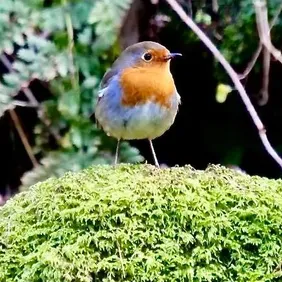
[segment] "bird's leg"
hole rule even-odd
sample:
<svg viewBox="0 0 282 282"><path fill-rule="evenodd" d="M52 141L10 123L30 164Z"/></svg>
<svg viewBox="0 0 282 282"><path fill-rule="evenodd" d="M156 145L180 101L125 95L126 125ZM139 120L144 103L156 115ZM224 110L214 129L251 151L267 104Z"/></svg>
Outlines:
<svg viewBox="0 0 282 282"><path fill-rule="evenodd" d="M120 139L118 139L116 148L115 157L114 166L116 166L118 161L119 151L120 143Z"/></svg>
<svg viewBox="0 0 282 282"><path fill-rule="evenodd" d="M155 164L155 166L159 168L160 167L158 162L157 158L153 145L152 140L149 139L149 141L150 145L154 160Z"/></svg>

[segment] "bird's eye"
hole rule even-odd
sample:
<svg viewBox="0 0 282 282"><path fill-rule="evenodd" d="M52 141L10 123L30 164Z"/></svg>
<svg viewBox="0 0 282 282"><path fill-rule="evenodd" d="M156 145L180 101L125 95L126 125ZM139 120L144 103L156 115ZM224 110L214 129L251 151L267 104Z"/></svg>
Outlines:
<svg viewBox="0 0 282 282"><path fill-rule="evenodd" d="M153 57L151 53L145 53L142 58L144 58L142 59L148 62L151 61Z"/></svg>

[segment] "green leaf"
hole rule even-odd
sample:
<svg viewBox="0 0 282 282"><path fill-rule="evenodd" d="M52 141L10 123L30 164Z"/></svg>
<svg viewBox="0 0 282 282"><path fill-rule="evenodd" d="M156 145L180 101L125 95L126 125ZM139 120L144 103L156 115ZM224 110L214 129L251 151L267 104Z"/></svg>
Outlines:
<svg viewBox="0 0 282 282"><path fill-rule="evenodd" d="M228 94L232 92L233 89L228 85L224 84L220 84L217 86L216 95L216 99L218 103L224 103L226 101Z"/></svg>
<svg viewBox="0 0 282 282"><path fill-rule="evenodd" d="M16 88L20 87L20 85L22 81L21 82L20 74L16 73L6 73L8 74L4 74L3 77L4 81L8 86Z"/></svg>
<svg viewBox="0 0 282 282"><path fill-rule="evenodd" d="M1 94L0 95L0 117L4 114L7 109L13 108L12 103L11 105L12 100L10 96L9 95ZM0 89L1 91L1 86Z"/></svg>
<svg viewBox="0 0 282 282"><path fill-rule="evenodd" d="M1 44L0 42L1 46L1 47L5 53L10 54L11 54L15 51L14 50L13 42L9 40L4 40Z"/></svg>
<svg viewBox="0 0 282 282"><path fill-rule="evenodd" d="M89 76L91 77L88 77L83 81L82 86L86 89L94 89L94 87L96 87L98 83L98 81L97 77L93 76Z"/></svg>
<svg viewBox="0 0 282 282"><path fill-rule="evenodd" d="M121 142L120 148L121 160L122 161L126 161L130 163L139 163L144 161L144 157L140 155L140 154L139 150L130 146L128 142Z"/></svg>
<svg viewBox="0 0 282 282"><path fill-rule="evenodd" d="M82 133L79 127L73 126L72 125L70 132L70 137L72 144L78 148L81 148L83 144L82 135Z"/></svg>
<svg viewBox="0 0 282 282"><path fill-rule="evenodd" d="M23 46L25 42L23 35L20 33L16 33L13 37L13 41L20 46Z"/></svg>
<svg viewBox="0 0 282 282"><path fill-rule="evenodd" d="M89 27L85 28L80 34L79 32L78 38L78 42L85 45L89 45L91 43L92 37L92 29Z"/></svg>
<svg viewBox="0 0 282 282"><path fill-rule="evenodd" d="M198 10L195 17L195 21L198 23L202 23L206 25L211 25L212 19L211 21L211 16L208 14L203 12L203 10Z"/></svg>
<svg viewBox="0 0 282 282"><path fill-rule="evenodd" d="M62 93L59 99L58 104L58 108L61 113L66 116L71 116L76 117L79 112L79 100L80 100L78 91L72 90Z"/></svg>
<svg viewBox="0 0 282 282"><path fill-rule="evenodd" d="M34 50L30 49L20 49L18 52L18 57L22 60L29 63L34 61L36 59L37 55Z"/></svg>
<svg viewBox="0 0 282 282"><path fill-rule="evenodd" d="M57 70L60 76L65 77L68 75L70 68L70 64L69 59L67 54L63 53L64 54L60 54L55 57L56 67Z"/></svg>

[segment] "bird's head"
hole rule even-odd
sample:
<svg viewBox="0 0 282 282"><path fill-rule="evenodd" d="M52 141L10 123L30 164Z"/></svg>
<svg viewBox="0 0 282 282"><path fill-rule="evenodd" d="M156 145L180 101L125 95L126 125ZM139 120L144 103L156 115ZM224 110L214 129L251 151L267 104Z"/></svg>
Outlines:
<svg viewBox="0 0 282 282"><path fill-rule="evenodd" d="M118 68L137 67L169 67L170 60L177 56L181 56L181 53L171 53L167 48L160 44L155 42L149 41L145 41L130 46L124 50L118 59L115 64Z"/></svg>

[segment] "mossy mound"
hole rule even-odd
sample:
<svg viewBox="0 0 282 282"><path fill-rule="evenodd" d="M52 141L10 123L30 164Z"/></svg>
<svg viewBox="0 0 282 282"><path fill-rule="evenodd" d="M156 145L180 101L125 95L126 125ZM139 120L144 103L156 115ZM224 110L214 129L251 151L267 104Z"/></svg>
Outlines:
<svg viewBox="0 0 282 282"><path fill-rule="evenodd" d="M108 166L97 166L75 174L70 173L59 179L52 179L34 186L27 191L17 195L0 209L0 281L20 281L24 282L41 281L185 281L282 281L280 266L282 258L282 181L244 175L221 167L211 166L205 171L196 171L189 167L165 169L159 170L151 166L137 165L121 165L115 168Z"/></svg>

